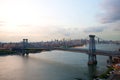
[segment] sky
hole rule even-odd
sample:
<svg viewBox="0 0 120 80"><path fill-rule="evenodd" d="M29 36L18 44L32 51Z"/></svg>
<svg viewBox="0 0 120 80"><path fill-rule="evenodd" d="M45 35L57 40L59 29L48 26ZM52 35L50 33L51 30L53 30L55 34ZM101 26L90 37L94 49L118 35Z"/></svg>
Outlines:
<svg viewBox="0 0 120 80"><path fill-rule="evenodd" d="M67 39L85 39L89 36L87 35L93 34L105 40L120 40L120 0L0 0L0 42L18 42L22 40L24 38L26 38L33 42L36 41L48 41L52 40L57 39L59 40L64 38Z"/></svg>

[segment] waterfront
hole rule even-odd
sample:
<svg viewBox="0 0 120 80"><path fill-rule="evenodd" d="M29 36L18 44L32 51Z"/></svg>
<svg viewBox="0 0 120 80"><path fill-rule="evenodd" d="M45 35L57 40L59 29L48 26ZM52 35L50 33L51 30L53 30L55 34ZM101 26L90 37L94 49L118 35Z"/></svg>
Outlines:
<svg viewBox="0 0 120 80"><path fill-rule="evenodd" d="M88 61L88 55L86 54L71 52L61 51L55 50L53 51L43 52L36 54L31 54L28 56L23 56L25 57L19 56L14 56L16 55L10 56L1 56L0 59L0 80L77 80L78 78L84 80L92 80L92 74L99 74L103 72L107 69L106 66L107 65L106 60L109 58L106 56L97 56L98 63L96 67L94 66L92 67L88 67L87 63ZM108 50L116 50L120 47L119 45L111 44L104 44L100 45L102 44L96 46L96 47L103 50L103 49Z"/></svg>

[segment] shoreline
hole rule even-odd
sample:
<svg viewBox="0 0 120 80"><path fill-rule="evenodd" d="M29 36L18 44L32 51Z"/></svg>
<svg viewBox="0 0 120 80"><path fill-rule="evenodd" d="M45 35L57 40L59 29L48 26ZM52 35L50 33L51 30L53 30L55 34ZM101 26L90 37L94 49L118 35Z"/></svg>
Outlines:
<svg viewBox="0 0 120 80"><path fill-rule="evenodd" d="M97 76L98 77L93 79L95 80L103 80L101 79L106 80L119 80L120 78L120 62L119 62L112 60L112 63L107 65L106 68L107 66L107 70L103 73ZM118 63L119 65L119 67L115 67ZM118 57L117 57L119 61L120 59L119 55Z"/></svg>

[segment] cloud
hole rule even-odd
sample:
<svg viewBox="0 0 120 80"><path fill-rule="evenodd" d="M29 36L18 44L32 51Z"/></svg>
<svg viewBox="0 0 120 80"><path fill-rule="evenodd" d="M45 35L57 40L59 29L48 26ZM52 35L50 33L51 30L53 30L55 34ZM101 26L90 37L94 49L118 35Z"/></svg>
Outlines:
<svg viewBox="0 0 120 80"><path fill-rule="evenodd" d="M30 27L34 25L23 24L21 25L16 25L19 27Z"/></svg>
<svg viewBox="0 0 120 80"><path fill-rule="evenodd" d="M73 36L78 35L80 31L79 28L71 28L67 27L69 28L61 27L57 27L53 32L53 34L57 34L65 37L69 37Z"/></svg>
<svg viewBox="0 0 120 80"><path fill-rule="evenodd" d="M66 37L71 35L71 31L70 28L56 28L56 29L55 33L65 36L66 36Z"/></svg>
<svg viewBox="0 0 120 80"><path fill-rule="evenodd" d="M99 27L101 26L97 27L94 27L88 28L83 31L86 33L97 32L97 33L100 32L104 31L107 27L103 26Z"/></svg>
<svg viewBox="0 0 120 80"><path fill-rule="evenodd" d="M120 21L118 21L118 22L107 25L112 28L112 30L116 31L120 31Z"/></svg>
<svg viewBox="0 0 120 80"><path fill-rule="evenodd" d="M114 30L116 31L120 31L120 27L115 27Z"/></svg>
<svg viewBox="0 0 120 80"><path fill-rule="evenodd" d="M0 21L0 27L1 27L6 23L4 21Z"/></svg>
<svg viewBox="0 0 120 80"><path fill-rule="evenodd" d="M110 23L115 22L120 20L120 0L104 0L103 4L101 5L103 9L101 14L100 14L97 16L99 21L102 23Z"/></svg>
<svg viewBox="0 0 120 80"><path fill-rule="evenodd" d="M4 23L4 21L0 21L0 23Z"/></svg>
<svg viewBox="0 0 120 80"><path fill-rule="evenodd" d="M4 25L0 24L0 28L1 27Z"/></svg>

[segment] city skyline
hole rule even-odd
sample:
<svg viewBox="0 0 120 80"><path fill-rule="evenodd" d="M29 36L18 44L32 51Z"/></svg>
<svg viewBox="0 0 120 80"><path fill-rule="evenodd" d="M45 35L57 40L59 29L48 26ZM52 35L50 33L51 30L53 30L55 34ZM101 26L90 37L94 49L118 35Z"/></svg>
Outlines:
<svg viewBox="0 0 120 80"><path fill-rule="evenodd" d="M106 40L120 40L120 13L120 4L119 6L120 0L94 0L90 1L86 0L0 0L0 41L12 42L16 41L20 42L23 38L27 38L31 41L38 41L60 39L66 38L67 39L77 39L86 38L89 34L93 34L98 36Z"/></svg>

